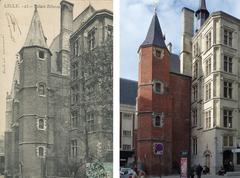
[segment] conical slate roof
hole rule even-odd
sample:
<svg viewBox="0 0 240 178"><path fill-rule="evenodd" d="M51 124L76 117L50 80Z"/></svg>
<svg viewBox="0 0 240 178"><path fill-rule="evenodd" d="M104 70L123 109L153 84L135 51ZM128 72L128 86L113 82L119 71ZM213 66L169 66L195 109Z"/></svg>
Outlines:
<svg viewBox="0 0 240 178"><path fill-rule="evenodd" d="M206 4L205 0L200 0L199 7L199 9L208 9L206 8Z"/></svg>
<svg viewBox="0 0 240 178"><path fill-rule="evenodd" d="M206 5L206 1L204 0L199 0L199 7L197 11L196 12L197 15L200 11L204 11L208 12Z"/></svg>
<svg viewBox="0 0 240 178"><path fill-rule="evenodd" d="M167 48L165 43L165 39L162 32L158 18L156 13L155 13L152 19L147 35L145 40L140 47L151 46L157 46L161 48Z"/></svg>
<svg viewBox="0 0 240 178"><path fill-rule="evenodd" d="M46 42L42 27L39 15L37 9L36 4L35 7L34 15L33 15L29 30L24 44L24 47L34 46L45 47L43 48L48 48Z"/></svg>

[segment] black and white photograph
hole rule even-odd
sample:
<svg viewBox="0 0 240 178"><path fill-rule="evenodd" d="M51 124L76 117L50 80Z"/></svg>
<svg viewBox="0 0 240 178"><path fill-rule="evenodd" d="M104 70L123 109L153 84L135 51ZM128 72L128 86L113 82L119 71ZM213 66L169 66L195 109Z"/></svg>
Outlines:
<svg viewBox="0 0 240 178"><path fill-rule="evenodd" d="M33 0L0 0L0 80L1 84L0 95L0 177L11 178L113 178L113 23L112 0Z"/></svg>

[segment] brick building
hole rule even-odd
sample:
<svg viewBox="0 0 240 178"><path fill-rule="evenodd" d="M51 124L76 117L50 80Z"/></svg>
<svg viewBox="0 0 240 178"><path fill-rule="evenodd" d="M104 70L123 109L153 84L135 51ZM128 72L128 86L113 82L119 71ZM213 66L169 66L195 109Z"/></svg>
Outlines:
<svg viewBox="0 0 240 178"><path fill-rule="evenodd" d="M63 49L66 54L62 54L63 46L67 46L69 42L65 40L70 35L61 31L60 35L62 37L57 47L52 45L48 48L36 5L27 36L24 44L19 53L19 58L16 63L11 93L7 95L7 106L6 115L7 123L5 135L5 151L6 155L5 168L6 175L13 177L33 177L40 178L46 176L67 176L66 166L68 155L64 153L68 152L67 141L67 123L69 116L69 73L69 62L61 63L64 60L69 60L68 54L70 49ZM65 1L61 1L61 15L65 17L67 13L72 10L72 5ZM58 61L54 60L54 55L59 52ZM61 22L61 27L66 23L66 19ZM54 69L60 69L59 71ZM60 63L61 65L56 65Z"/></svg>
<svg viewBox="0 0 240 178"><path fill-rule="evenodd" d="M145 41L141 45L139 49L139 72L138 77L137 112L138 125L137 132L137 147L136 151L137 157L137 161L146 171L150 175L159 175L160 173L169 174L173 172L173 168L177 168L179 165L181 151L190 151L190 120L191 114L190 110L191 92L191 77L181 74L179 72L172 72L171 66L174 66L171 59L171 48L167 49L156 12L153 16ZM158 144L163 144L163 154L159 157L153 148Z"/></svg>
<svg viewBox="0 0 240 178"><path fill-rule="evenodd" d="M109 65L103 64L104 60L96 67L108 70L101 73L102 77L98 77L102 83L97 83L99 88L96 91L97 95L91 100L87 97L87 101L100 101L95 99L100 96L106 103L95 103L92 107L98 111L98 120L94 119L94 124L98 126L98 130L91 131L87 140L88 144L87 150L93 158L112 163L112 57L112 43L109 43L111 48L104 46L98 47L105 41L112 41L112 12L105 10L95 10L91 5L84 10L80 15L73 19L73 10L74 4L66 1L62 0L60 4L60 11L61 15L60 24L60 32L53 40L49 48L47 45L38 10L36 5L25 43L19 52L19 57L16 62L11 91L7 96L5 144L5 153L6 157L5 166L5 172L7 176L12 177L40 178L45 177L70 177L77 172L81 172L81 178L86 172L86 164L92 160L86 160L85 137L83 133L90 132L88 123L85 116L73 114L78 106L75 102L78 96L73 91L75 84L79 85L79 88L83 88L83 84L88 84L80 81L80 78L74 78L76 73L74 66L76 59L82 57L76 55L75 41L80 42L80 36L82 41L77 50L82 52L90 50L93 51L98 50L98 54L99 59L108 59ZM78 75L83 74L94 71L93 69L84 71L83 68L78 68ZM108 164L108 170L111 177L112 171L112 164ZM90 98L89 90L87 87L85 96ZM81 164L74 164L73 159L77 159ZM75 142L76 137L83 143ZM108 54L104 53L103 49L108 50ZM98 157L98 153L105 154ZM86 37L86 34L91 34L91 36ZM101 146L97 145L101 140ZM91 41L91 48L88 47ZM102 79L107 78L108 82ZM104 75L107 71L109 75ZM106 91L103 96L102 91ZM70 96L73 96L70 101ZM88 83L90 79L88 76Z"/></svg>

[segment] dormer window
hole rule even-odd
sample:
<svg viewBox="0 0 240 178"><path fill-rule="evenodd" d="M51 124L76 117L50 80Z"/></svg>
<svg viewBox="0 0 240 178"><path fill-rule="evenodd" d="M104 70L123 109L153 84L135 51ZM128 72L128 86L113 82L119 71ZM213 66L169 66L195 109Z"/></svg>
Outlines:
<svg viewBox="0 0 240 178"><path fill-rule="evenodd" d="M163 94L164 92L164 84L160 81L154 81L153 84L153 89L155 93L159 94Z"/></svg>
<svg viewBox="0 0 240 178"><path fill-rule="evenodd" d="M39 50L38 53L38 57L41 59L45 59L45 52L41 50Z"/></svg>
<svg viewBox="0 0 240 178"><path fill-rule="evenodd" d="M164 55L164 50L159 48L154 48L153 53L155 57L162 59Z"/></svg>

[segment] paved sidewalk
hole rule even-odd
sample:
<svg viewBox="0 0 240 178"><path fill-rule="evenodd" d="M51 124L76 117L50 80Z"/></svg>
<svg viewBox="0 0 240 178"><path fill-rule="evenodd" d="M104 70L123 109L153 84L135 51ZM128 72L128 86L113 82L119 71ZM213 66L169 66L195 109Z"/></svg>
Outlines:
<svg viewBox="0 0 240 178"><path fill-rule="evenodd" d="M232 177L224 176L210 175L202 175L201 178L239 178L239 176L230 176ZM169 176L162 176L161 178L180 178L180 176L178 175L173 175ZM158 178L160 177L146 177L149 178ZM196 178L197 178L197 176L193 177Z"/></svg>

